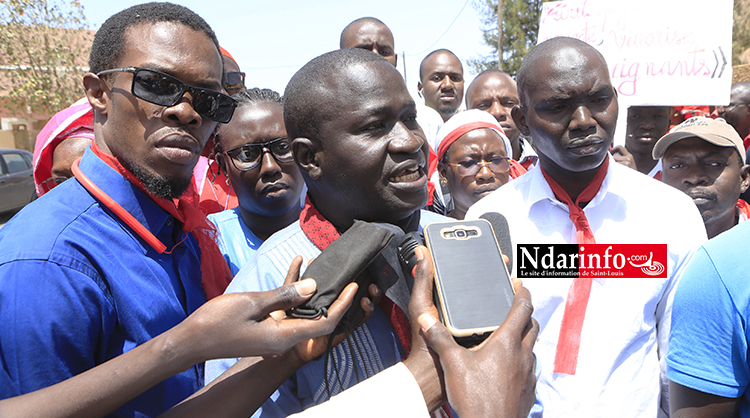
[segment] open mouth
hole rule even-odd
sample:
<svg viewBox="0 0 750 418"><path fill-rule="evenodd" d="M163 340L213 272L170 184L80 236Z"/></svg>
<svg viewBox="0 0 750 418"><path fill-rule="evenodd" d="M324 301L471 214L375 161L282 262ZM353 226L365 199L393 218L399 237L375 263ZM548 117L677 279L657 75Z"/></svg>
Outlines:
<svg viewBox="0 0 750 418"><path fill-rule="evenodd" d="M422 171L419 166L406 169L397 175L389 178L389 180L394 183L411 182L419 180L423 175Z"/></svg>
<svg viewBox="0 0 750 418"><path fill-rule="evenodd" d="M637 133L636 138L642 141L652 141L658 138L656 136L654 133L649 133L651 132L647 133L644 133L638 134Z"/></svg>

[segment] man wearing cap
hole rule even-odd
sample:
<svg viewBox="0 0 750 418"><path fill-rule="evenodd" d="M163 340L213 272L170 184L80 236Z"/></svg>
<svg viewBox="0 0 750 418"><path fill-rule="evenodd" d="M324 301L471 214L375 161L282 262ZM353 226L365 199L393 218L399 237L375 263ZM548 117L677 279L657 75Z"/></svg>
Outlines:
<svg viewBox="0 0 750 418"><path fill-rule="evenodd" d="M712 238L747 219L750 214L750 204L738 198L748 187L750 180L750 166L745 165L745 154L742 140L736 131L722 119L713 119L702 117L693 117L680 124L656 143L652 154L655 159L661 158L663 167L662 181L682 191L692 198L701 213L706 229L708 237Z"/></svg>
<svg viewBox="0 0 750 418"><path fill-rule="evenodd" d="M702 213L709 236L717 236L704 244L696 253L683 275L674 297L670 346L666 361L670 392L671 417L750 417L749 391L750 383L750 363L747 358L750 339L747 325L750 318L750 292L747 283L747 273L750 267L747 249L750 244L750 222L739 223L747 217L733 205L740 191L748 188L748 166L744 164L741 138L735 131L720 119L691 118L681 124L658 142L654 150L654 157L662 156L665 170L662 179L677 178L676 186L691 194Z"/></svg>

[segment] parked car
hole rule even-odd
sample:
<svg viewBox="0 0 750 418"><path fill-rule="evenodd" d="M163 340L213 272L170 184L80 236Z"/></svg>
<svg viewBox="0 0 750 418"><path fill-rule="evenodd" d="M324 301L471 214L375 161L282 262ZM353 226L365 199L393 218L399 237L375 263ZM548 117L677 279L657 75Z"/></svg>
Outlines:
<svg viewBox="0 0 750 418"><path fill-rule="evenodd" d="M0 149L0 212L4 212L19 209L37 198L33 177L32 162L33 155L29 152L24 150L8 149Z"/></svg>

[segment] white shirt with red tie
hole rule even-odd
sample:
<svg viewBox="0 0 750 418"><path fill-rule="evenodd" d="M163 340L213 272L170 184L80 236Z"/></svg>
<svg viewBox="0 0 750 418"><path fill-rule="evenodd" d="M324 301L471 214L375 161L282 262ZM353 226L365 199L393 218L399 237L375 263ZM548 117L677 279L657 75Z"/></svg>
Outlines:
<svg viewBox="0 0 750 418"><path fill-rule="evenodd" d="M541 370L536 392L547 417L600 417L604 416L645 417L667 416L666 390L665 359L668 341L673 293L681 273L696 250L706 239L705 227L694 202L681 192L611 160L601 189L583 209L597 244L667 244L667 278L638 278L612 277L593 281L582 327L576 373L572 375L553 372L557 346L566 300L573 278L524 278L524 285L530 290L535 309L534 316L541 328L535 350ZM514 252L517 244L576 244L576 228L570 219L567 205L556 199L541 170L536 169L498 189L472 206L465 219L475 219L487 212L501 212L508 221ZM514 254L514 273L519 257Z"/></svg>

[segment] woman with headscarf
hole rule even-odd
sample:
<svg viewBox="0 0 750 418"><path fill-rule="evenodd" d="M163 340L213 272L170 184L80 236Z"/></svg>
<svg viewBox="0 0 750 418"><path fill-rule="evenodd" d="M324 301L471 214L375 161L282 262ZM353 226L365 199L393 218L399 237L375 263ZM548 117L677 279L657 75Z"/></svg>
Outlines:
<svg viewBox="0 0 750 418"><path fill-rule="evenodd" d="M446 185L450 191L453 208L447 208L447 216L462 220L468 208L475 202L508 182L510 178L515 178L527 172L522 166L510 158L512 152L510 143L493 116L486 112L478 110L469 110L456 114L443 125L438 133L438 147L437 151L438 165L437 169L441 185Z"/></svg>

